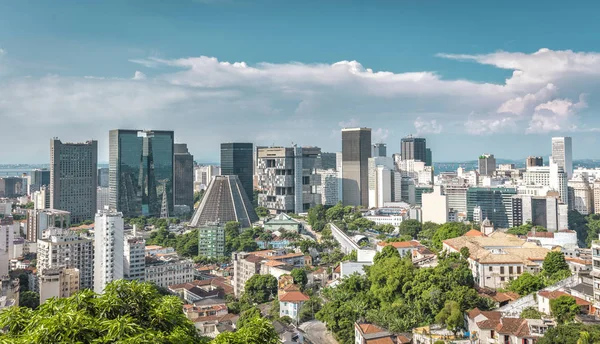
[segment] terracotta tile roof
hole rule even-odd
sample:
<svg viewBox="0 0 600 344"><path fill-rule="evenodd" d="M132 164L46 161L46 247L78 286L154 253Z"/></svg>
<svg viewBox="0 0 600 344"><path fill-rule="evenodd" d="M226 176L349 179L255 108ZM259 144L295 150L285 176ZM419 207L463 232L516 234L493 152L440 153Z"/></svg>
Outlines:
<svg viewBox="0 0 600 344"><path fill-rule="evenodd" d="M375 333L386 332L385 330L375 325L366 323L360 323L362 324L358 324L358 325L363 333L364 334L371 334Z"/></svg>
<svg viewBox="0 0 600 344"><path fill-rule="evenodd" d="M299 257L303 257L305 255L302 253L291 253L287 254L278 256L271 256L268 258L275 260L279 260L283 259Z"/></svg>
<svg viewBox="0 0 600 344"><path fill-rule="evenodd" d="M567 296L571 297L575 299L577 305L582 306L589 306L590 304L588 301L561 291L544 291L546 290L538 292L538 295L551 300L554 299L558 298L562 296Z"/></svg>
<svg viewBox="0 0 600 344"><path fill-rule="evenodd" d="M502 317L502 313L501 312L493 311L481 311L480 309L476 308L468 312L468 316L471 320L472 319L476 318L478 315L482 315L488 319L498 320Z"/></svg>
<svg viewBox="0 0 600 344"><path fill-rule="evenodd" d="M396 248L409 248L413 247L415 248L424 246L419 242L414 240L410 240L412 241L394 242L381 242L383 241L378 242L378 246L382 246L384 247L390 245Z"/></svg>
<svg viewBox="0 0 600 344"><path fill-rule="evenodd" d="M286 265L285 263L273 260L269 260L264 264L271 267L281 266L282 265Z"/></svg>
<svg viewBox="0 0 600 344"><path fill-rule="evenodd" d="M265 258L263 257L251 254L247 256L246 256L245 260L252 263L258 263L264 260Z"/></svg>
<svg viewBox="0 0 600 344"><path fill-rule="evenodd" d="M397 338L397 343L400 344L409 344L411 343L411 339L403 335L398 335Z"/></svg>
<svg viewBox="0 0 600 344"><path fill-rule="evenodd" d="M592 263L592 261L591 260L587 260L579 258L564 257L567 262L570 262L585 265L591 265Z"/></svg>
<svg viewBox="0 0 600 344"><path fill-rule="evenodd" d="M477 230L473 229L472 229L465 233L464 236L471 237L475 237L484 236L484 234Z"/></svg>
<svg viewBox="0 0 600 344"><path fill-rule="evenodd" d="M550 232L533 232L531 231L527 233L527 237L548 238L554 238L554 233Z"/></svg>
<svg viewBox="0 0 600 344"><path fill-rule="evenodd" d="M303 293L298 291L289 291L291 292L286 292L286 293L279 296L279 301L282 302L292 302L292 303L308 301L309 297Z"/></svg>
<svg viewBox="0 0 600 344"><path fill-rule="evenodd" d="M341 273L341 265L337 265L334 270L335 273Z"/></svg>
<svg viewBox="0 0 600 344"><path fill-rule="evenodd" d="M500 334L510 334L515 335L518 337L529 336L529 329L528 324L526 319L518 318L502 318L500 324L496 327L496 331Z"/></svg>
<svg viewBox="0 0 600 344"><path fill-rule="evenodd" d="M382 337L384 338L370 339L366 340L366 344L395 344L391 337Z"/></svg>
<svg viewBox="0 0 600 344"><path fill-rule="evenodd" d="M286 286L282 289L282 290L286 292L296 291L300 291L300 289L297 285L293 284L291 284Z"/></svg>

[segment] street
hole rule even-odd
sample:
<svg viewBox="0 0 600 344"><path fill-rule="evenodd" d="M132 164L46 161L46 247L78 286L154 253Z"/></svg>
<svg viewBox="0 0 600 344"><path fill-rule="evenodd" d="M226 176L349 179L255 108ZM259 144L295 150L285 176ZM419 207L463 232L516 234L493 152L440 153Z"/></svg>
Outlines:
<svg viewBox="0 0 600 344"><path fill-rule="evenodd" d="M299 328L304 332L305 340L313 344L337 344L337 342L334 338L332 334L328 332L324 323L317 320L313 320L300 324Z"/></svg>

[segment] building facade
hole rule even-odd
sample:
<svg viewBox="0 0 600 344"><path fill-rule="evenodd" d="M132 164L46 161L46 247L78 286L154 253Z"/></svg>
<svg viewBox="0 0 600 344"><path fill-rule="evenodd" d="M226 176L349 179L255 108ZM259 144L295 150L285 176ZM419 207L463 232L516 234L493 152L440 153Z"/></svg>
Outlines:
<svg viewBox="0 0 600 344"><path fill-rule="evenodd" d="M194 157L188 152L187 144L181 143L174 144L174 179L173 183L174 205L184 205L189 207L189 211L193 211L194 175Z"/></svg>
<svg viewBox="0 0 600 344"><path fill-rule="evenodd" d="M483 155L479 156L478 163L478 170L480 175L483 176L492 176L496 170L496 160L493 154L481 154Z"/></svg>
<svg viewBox="0 0 600 344"><path fill-rule="evenodd" d="M526 160L526 166L527 168L532 167L536 167L543 166L543 157L539 156L529 156Z"/></svg>
<svg viewBox="0 0 600 344"><path fill-rule="evenodd" d="M342 133L342 201L344 205L361 206L359 205L368 206L368 160L371 156L371 128L343 128Z"/></svg>
<svg viewBox="0 0 600 344"><path fill-rule="evenodd" d="M448 222L449 211L450 211L448 204L448 199L440 185L435 185L433 192L429 193L422 194L422 216L423 222L428 222L428 221L439 224L443 224Z"/></svg>
<svg viewBox="0 0 600 344"><path fill-rule="evenodd" d="M133 233L124 237L123 275L124 279L128 280L145 281L145 257L146 253L145 248L145 242L144 238Z"/></svg>
<svg viewBox="0 0 600 344"><path fill-rule="evenodd" d="M513 219L512 226L519 226L530 223L536 226L541 226L545 228L550 232L554 232L568 228L568 207L559 201L557 197L547 196L516 195L512 197L512 205Z"/></svg>
<svg viewBox="0 0 600 344"><path fill-rule="evenodd" d="M123 266L124 258L124 227L123 214L117 211L105 209L96 214L94 230L95 230L94 241L94 291L99 294L103 293L105 287L112 281L124 278Z"/></svg>
<svg viewBox="0 0 600 344"><path fill-rule="evenodd" d="M254 171L253 162L253 143L242 143L236 142L234 143L221 143L221 175L227 176L232 175L238 176L239 179L247 196L251 201L253 198L253 175Z"/></svg>
<svg viewBox="0 0 600 344"><path fill-rule="evenodd" d="M321 204L325 206L333 206L341 200L339 196L340 195L341 183L340 173L334 169L319 169L315 172L320 176L320 183L317 187L317 193L321 195Z"/></svg>
<svg viewBox="0 0 600 344"><path fill-rule="evenodd" d="M64 228L66 229L70 228L71 222L71 216L70 212L61 210L51 209L28 209L27 224L27 231L26 235L28 241L35 242L43 237L43 232L50 227Z"/></svg>
<svg viewBox="0 0 600 344"><path fill-rule="evenodd" d="M276 147L260 148L258 152L257 169L259 194L258 199L258 205L267 208L273 213L302 213L314 206L321 203L321 195L317 193L317 188L321 183L320 175L315 172L320 168L320 159L321 149L317 147L296 147Z"/></svg>
<svg viewBox="0 0 600 344"><path fill-rule="evenodd" d="M386 157L387 155L387 147L385 143L376 143L372 145L372 152L371 157Z"/></svg>
<svg viewBox="0 0 600 344"><path fill-rule="evenodd" d="M198 228L198 255L204 256L212 258L217 258L225 256L225 234L224 227L218 223L210 223L205 225Z"/></svg>
<svg viewBox="0 0 600 344"><path fill-rule="evenodd" d="M586 174L582 175L577 175L572 179L568 181L569 198L568 196L570 209L578 211L582 215L594 214L594 192Z"/></svg>
<svg viewBox="0 0 600 344"><path fill-rule="evenodd" d="M194 265L193 260L183 259L175 255L173 256L164 256L159 258L148 256L146 257L145 270L145 278L146 282L151 282L161 287L168 288L168 286L178 284L189 283L194 280Z"/></svg>
<svg viewBox="0 0 600 344"><path fill-rule="evenodd" d="M401 139L401 160L415 160L423 162L427 162L426 142L426 138L421 138L410 136Z"/></svg>
<svg viewBox="0 0 600 344"><path fill-rule="evenodd" d="M51 148L50 167L50 208L68 211L71 215L71 219L75 224L87 220L92 220L96 211L97 194L97 141L90 141L83 143L63 143L57 139L53 139L50 143Z"/></svg>
<svg viewBox="0 0 600 344"><path fill-rule="evenodd" d="M173 201L174 141L174 131L128 130L116 129L109 132L109 186L110 192L109 199L110 207L122 213L126 217L136 217L143 216L160 217L164 198L167 200L168 213L173 213L174 207ZM163 192L168 195L163 198Z"/></svg>
<svg viewBox="0 0 600 344"><path fill-rule="evenodd" d="M552 161L564 170L567 175L567 178L571 178L573 174L572 155L572 137L552 137Z"/></svg>
<svg viewBox="0 0 600 344"><path fill-rule="evenodd" d="M516 189L512 188L505 188L499 187L495 188L487 187L473 187L468 189L467 194L467 219L474 222L474 208L479 208L481 212L481 220L488 219L493 223L496 228L511 228L513 223L512 206L512 196L516 194Z"/></svg>

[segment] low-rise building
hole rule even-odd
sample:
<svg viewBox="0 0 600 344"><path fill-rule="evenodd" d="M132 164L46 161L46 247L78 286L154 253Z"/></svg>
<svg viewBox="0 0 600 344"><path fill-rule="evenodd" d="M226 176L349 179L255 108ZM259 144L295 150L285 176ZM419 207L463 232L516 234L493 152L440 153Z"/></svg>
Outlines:
<svg viewBox="0 0 600 344"><path fill-rule="evenodd" d="M145 278L146 282L151 282L161 287L167 288L170 285L186 283L194 280L194 275L193 262L188 259L184 259L177 256L145 256Z"/></svg>
<svg viewBox="0 0 600 344"><path fill-rule="evenodd" d="M146 245L145 248L145 255L170 254L175 253L175 249L172 247L165 247L157 245Z"/></svg>
<svg viewBox="0 0 600 344"><path fill-rule="evenodd" d="M309 300L309 297L305 294L299 291L294 290L292 291L284 291L278 295L280 310L280 317L289 316L297 325L301 318L299 317L301 308L304 303Z"/></svg>
<svg viewBox="0 0 600 344"><path fill-rule="evenodd" d="M538 311L542 313L550 315L551 314L550 301L558 298L562 296L568 296L574 298L576 302L580 309L580 313L585 314L591 314L591 306L590 302L578 297L576 297L565 292L556 290L556 291L543 290L538 292L537 291Z"/></svg>
<svg viewBox="0 0 600 344"><path fill-rule="evenodd" d="M76 293L80 290L79 271L78 269L56 268L49 268L42 271L39 276L39 288L40 304L51 298L67 298Z"/></svg>
<svg viewBox="0 0 600 344"><path fill-rule="evenodd" d="M282 213L269 220L264 224L264 230L272 232L285 230L283 231L289 231L299 233L302 228L302 224L298 221L292 218L288 214Z"/></svg>
<svg viewBox="0 0 600 344"><path fill-rule="evenodd" d="M476 308L467 313L467 320L468 330L471 336L471 342L476 341L479 343L502 344L508 343L529 344L534 344L538 339L542 337L549 328L556 326L554 322L546 320L514 318L504 317L502 313L497 311L482 311Z"/></svg>
<svg viewBox="0 0 600 344"><path fill-rule="evenodd" d="M145 281L145 241L142 236L131 235L125 236L124 251L123 273L126 280L130 280Z"/></svg>
<svg viewBox="0 0 600 344"><path fill-rule="evenodd" d="M388 242L380 241L377 245L377 249L376 247L377 252L381 252L387 246L391 246L395 247L402 258L407 255L414 256L417 251L426 247L419 242L415 240L410 241L394 242Z"/></svg>
<svg viewBox="0 0 600 344"><path fill-rule="evenodd" d="M360 323L356 322L354 327L355 329L355 344L369 344L373 343L378 344L396 344L396 336L385 330L375 325L366 323Z"/></svg>
<svg viewBox="0 0 600 344"><path fill-rule="evenodd" d="M527 234L527 241L539 243L539 245L546 248L551 249L557 246L567 248L574 248L578 247L577 234L574 230L560 230L556 232L538 232L534 231Z"/></svg>

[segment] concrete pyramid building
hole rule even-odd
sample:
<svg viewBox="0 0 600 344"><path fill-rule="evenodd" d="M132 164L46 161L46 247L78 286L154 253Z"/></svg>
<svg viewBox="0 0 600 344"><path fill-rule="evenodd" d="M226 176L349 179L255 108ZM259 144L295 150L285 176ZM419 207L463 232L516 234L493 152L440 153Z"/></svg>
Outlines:
<svg viewBox="0 0 600 344"><path fill-rule="evenodd" d="M238 177L234 175L228 175L226 176L217 176L211 181L199 206L196 210L190 222L190 226L198 227L206 225L209 223L225 223L231 221L238 221L244 229L250 227L253 223L259 220L256 214L251 202L242 185Z"/></svg>

